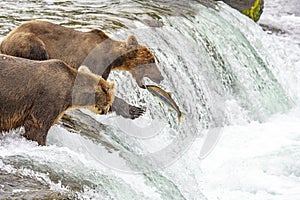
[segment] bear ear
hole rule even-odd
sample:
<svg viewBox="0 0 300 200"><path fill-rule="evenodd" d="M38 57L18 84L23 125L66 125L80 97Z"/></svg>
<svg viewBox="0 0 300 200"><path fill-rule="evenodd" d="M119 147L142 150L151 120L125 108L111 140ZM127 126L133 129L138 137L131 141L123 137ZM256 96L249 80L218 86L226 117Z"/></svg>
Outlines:
<svg viewBox="0 0 300 200"><path fill-rule="evenodd" d="M83 65L79 67L78 70L79 71L81 72L92 73L88 67L84 65Z"/></svg>
<svg viewBox="0 0 300 200"><path fill-rule="evenodd" d="M127 40L127 44L128 46L132 46L137 47L138 46L138 42L136 37L134 35L130 35Z"/></svg>
<svg viewBox="0 0 300 200"><path fill-rule="evenodd" d="M116 87L114 82L109 82L109 88L110 90L114 90L115 88Z"/></svg>

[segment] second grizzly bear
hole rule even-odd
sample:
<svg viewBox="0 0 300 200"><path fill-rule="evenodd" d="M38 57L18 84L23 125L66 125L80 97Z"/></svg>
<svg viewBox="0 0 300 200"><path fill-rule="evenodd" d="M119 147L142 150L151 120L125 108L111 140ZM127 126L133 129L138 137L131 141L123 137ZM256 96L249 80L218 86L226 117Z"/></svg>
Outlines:
<svg viewBox="0 0 300 200"><path fill-rule="evenodd" d="M47 133L51 126L57 122L64 112L69 109L82 107L91 110L97 114L106 113L110 107L114 99L113 89L115 84L106 81L101 77L93 74L89 71L83 68L78 71L70 67L62 61L58 60L36 61L0 54L0 131L8 131L24 125L25 131L24 136L30 140L37 141L39 145L45 145Z"/></svg>

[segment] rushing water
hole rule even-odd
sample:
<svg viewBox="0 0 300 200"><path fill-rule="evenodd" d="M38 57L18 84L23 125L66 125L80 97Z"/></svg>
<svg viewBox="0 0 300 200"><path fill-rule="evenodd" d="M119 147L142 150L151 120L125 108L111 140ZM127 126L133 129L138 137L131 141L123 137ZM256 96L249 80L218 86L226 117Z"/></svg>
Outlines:
<svg viewBox="0 0 300 200"><path fill-rule="evenodd" d="M46 0L15 1L5 0L0 2L0 35L4 36L11 30L23 22L33 19L42 19L85 31L96 27L106 31L113 39L124 40L130 34L136 35L140 43L148 46L157 58L161 72L165 78L161 86L172 93L174 98L185 114L182 122L178 124L176 115L170 112L146 91L138 88L128 73L116 71L109 77L118 84L117 94L133 104L147 106L147 112L142 118L133 121L123 119L112 114L105 116L96 116L84 110L74 113L77 117L86 122L88 130L100 130L99 134L103 139L93 139L66 130L60 125L53 126L48 136L47 146L42 147L19 136L22 129L3 134L0 141L0 197L25 198L116 199L295 199L299 194L299 137L299 113L297 109L288 115L290 109L297 107L299 73L296 67L299 63L299 55L279 46L287 44L282 34L285 30L274 32L280 36L269 35L258 25L236 11L221 3L205 1L171 1L163 0L152 2L133 0L96 2L87 0L68 1ZM264 29L273 30L281 30L279 25L275 28L270 26L270 19L266 18L262 19ZM222 136L214 151L206 157L220 136ZM299 44L295 43L293 47L299 48ZM295 20L299 20L299 16L293 16ZM293 37L297 39L297 31ZM274 114L282 114L274 118Z"/></svg>

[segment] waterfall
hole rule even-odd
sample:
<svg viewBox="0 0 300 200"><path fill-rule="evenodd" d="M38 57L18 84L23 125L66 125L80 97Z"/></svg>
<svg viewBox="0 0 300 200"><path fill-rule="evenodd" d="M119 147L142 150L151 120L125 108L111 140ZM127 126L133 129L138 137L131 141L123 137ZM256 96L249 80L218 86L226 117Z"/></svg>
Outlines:
<svg viewBox="0 0 300 200"><path fill-rule="evenodd" d="M275 54L271 55L272 42L268 35L255 23L245 16L221 2L199 1L185 1L181 2L161 1L149 2L136 0L92 2L88 0L82 1L61 1L50 0L34 2L18 2L28 10L23 12L12 2L6 0L0 4L7 12L1 35L3 36L10 30L24 20L42 17L50 21L82 30L101 27L111 37L118 40L125 40L130 33L136 35L140 43L150 48L155 55L164 79L160 86L167 91L172 92L172 96L184 114L182 122L178 122L176 113L171 112L147 91L137 87L130 74L126 72L114 71L108 79L116 82L118 95L130 103L139 106L145 106L147 110L144 116L133 121L111 114L104 116L97 116L85 110L77 111L73 113L79 120L86 120L90 127L101 127L99 139L92 140L77 133L70 132L59 125L52 126L48 137L47 146L42 147L19 136L21 129L2 134L0 142L0 172L13 177L20 176L33 179L32 187L24 186L25 190L34 196L35 182L43 185L51 191L57 191L71 198L91 199L207 199L203 193L203 188L200 152L205 156L211 151L221 135L224 127L257 122L263 123L275 114L286 113L295 105L295 100L288 89L289 85L284 82L279 64ZM11 21L11 15L16 15L15 20ZM10 7L4 2L11 2ZM14 195L21 191L14 190Z"/></svg>

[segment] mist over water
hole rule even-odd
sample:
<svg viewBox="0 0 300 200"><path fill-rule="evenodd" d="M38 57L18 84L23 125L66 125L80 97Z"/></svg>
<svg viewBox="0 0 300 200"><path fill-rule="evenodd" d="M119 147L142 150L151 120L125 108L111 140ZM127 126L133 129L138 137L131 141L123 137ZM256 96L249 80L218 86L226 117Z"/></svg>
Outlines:
<svg viewBox="0 0 300 200"><path fill-rule="evenodd" d="M58 198L101 199L295 199L299 196L299 137L299 126L300 114L298 106L299 56L295 48L299 50L298 34L288 25L274 24L283 32L274 32L271 26L275 10L281 2L266 3L266 16L262 16L261 23L266 31L246 17L222 3L203 1L174 2L168 1L145 2L141 1L102 1L98 3L94 1L12 1L6 0L0 2L0 32L1 38L23 22L33 19L42 19L84 31L96 28L102 29L111 37L118 40L124 40L131 34L136 35L140 43L150 48L157 58L159 68L165 79L160 86L167 91L171 91L174 99L185 114L182 122L178 123L176 113L171 112L148 92L139 88L129 73L114 71L108 79L117 82L117 94L132 104L147 107L147 111L143 117L134 121L124 119L113 114L105 116L96 116L85 110L72 113L80 120L88 125L86 129L101 130L93 139L68 131L60 124L52 127L48 136L47 146L42 147L19 136L22 129L2 134L0 142L0 197L23 197L27 198L52 196ZM299 17L297 13L293 14L284 13L284 17L299 26ZM267 10L268 6L273 8L274 12Z"/></svg>

